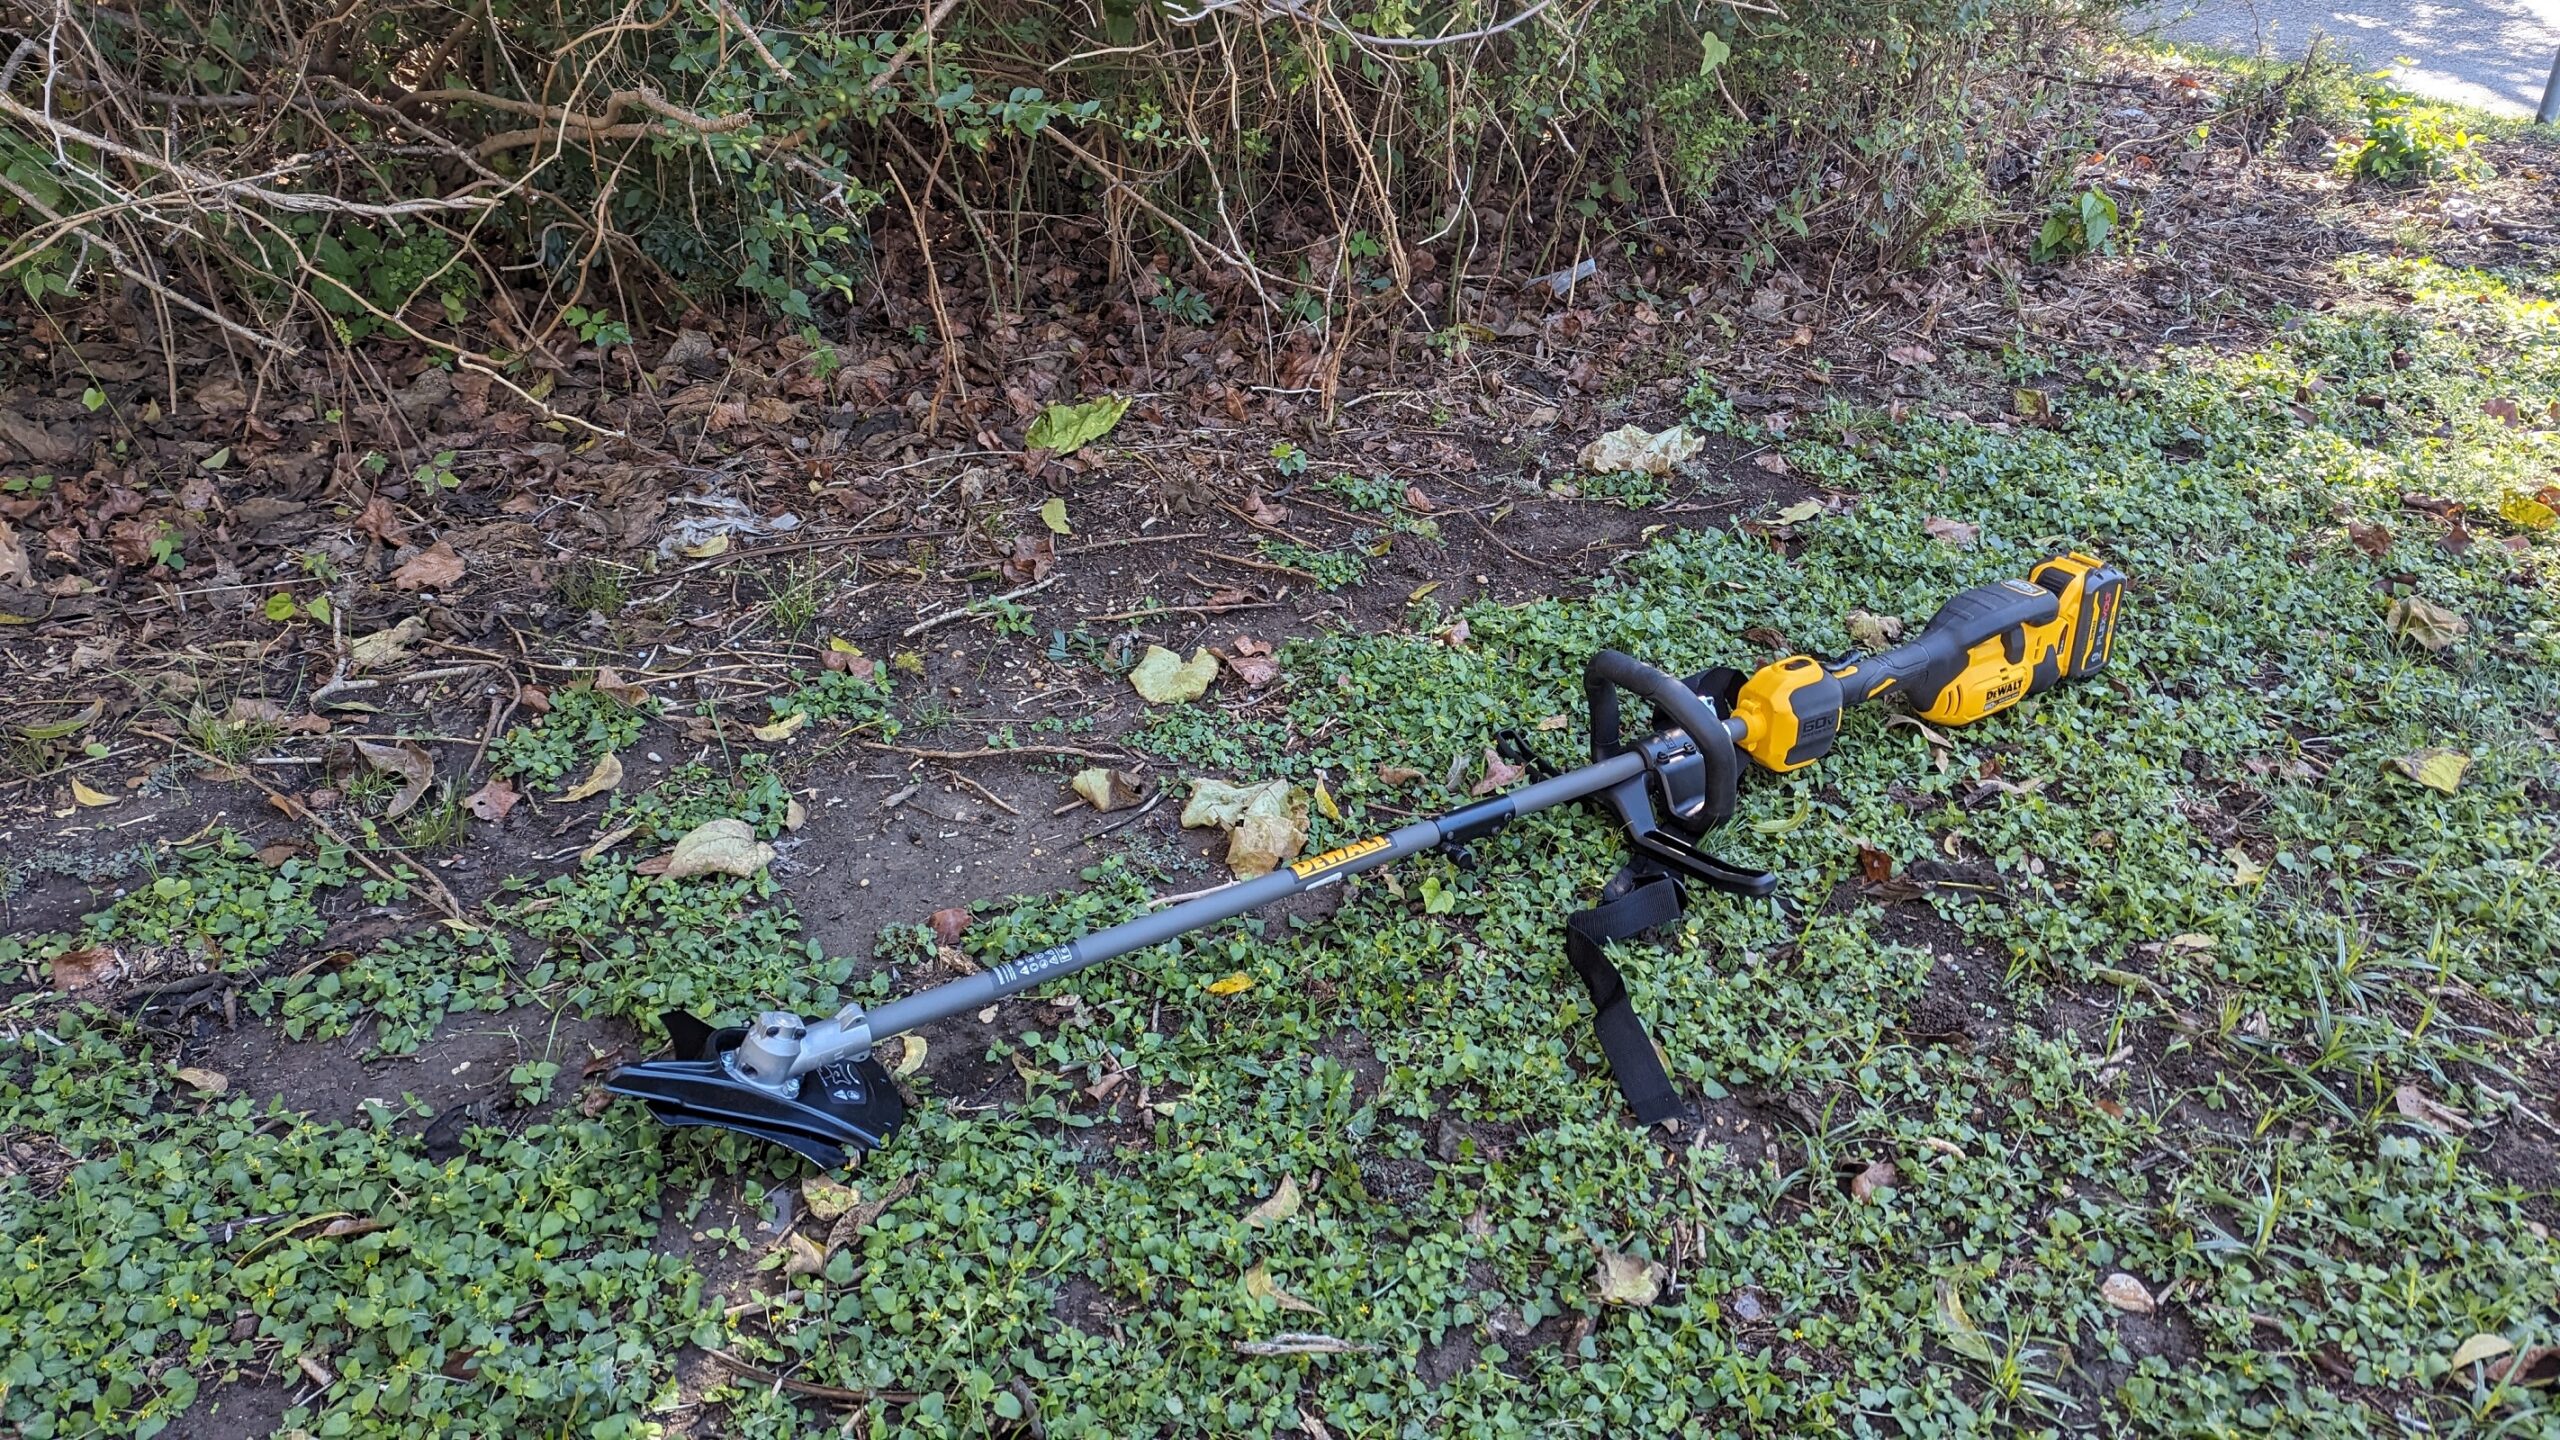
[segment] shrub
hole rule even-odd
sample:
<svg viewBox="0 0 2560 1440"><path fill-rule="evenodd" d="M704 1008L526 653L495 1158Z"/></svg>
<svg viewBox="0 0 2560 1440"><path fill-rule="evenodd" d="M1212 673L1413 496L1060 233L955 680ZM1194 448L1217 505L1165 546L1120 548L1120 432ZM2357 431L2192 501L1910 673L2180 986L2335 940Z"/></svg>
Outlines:
<svg viewBox="0 0 2560 1440"><path fill-rule="evenodd" d="M2357 178L2391 184L2448 179L2467 183L2489 178L2490 166L2473 148L2477 137L2462 127L2454 112L2441 106L2423 104L2405 96L2385 92L2369 99L2367 135L2341 145L2340 166Z"/></svg>
<svg viewBox="0 0 2560 1440"><path fill-rule="evenodd" d="M96 214L179 220L191 268L226 289L202 299L262 332L313 319L345 342L394 331L459 345L472 307L497 305L534 338L621 344L655 312L744 297L804 319L847 307L899 228L926 244L928 209L947 227L939 254L973 251L999 304L1024 300L1020 215L1052 215L1074 253L1108 255L1165 317L1198 325L1250 305L1269 323L1327 324L1342 309L1432 290L1421 246L1456 236L1507 272L1588 250L1610 211L1719 203L1748 232L1756 265L1794 242L1849 243L1895 263L1989 210L1974 158L1998 111L1983 82L2053 48L2113 0L1804 0L1787 11L1651 0L1455 0L1331 12L1254 0L1222 0L1189 15L1154 5L1078 7L986 0L931 5L931 30L901 33L921 12L796 0L671 0L643 21L604 0L487 9L215 0L208 6L69 11L53 66L54 112L17 106L0 115L2 197L19 229L0 270L51 294L85 259L163 284ZM1199 272L1176 284L1157 255L1187 254ZM1466 287L1441 280L1439 300L1461 309Z"/></svg>

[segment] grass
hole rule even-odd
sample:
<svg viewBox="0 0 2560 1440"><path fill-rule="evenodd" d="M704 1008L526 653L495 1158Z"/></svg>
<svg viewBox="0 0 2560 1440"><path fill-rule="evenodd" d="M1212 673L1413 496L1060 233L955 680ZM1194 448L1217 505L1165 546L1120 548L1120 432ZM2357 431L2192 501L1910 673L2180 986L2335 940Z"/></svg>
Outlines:
<svg viewBox="0 0 2560 1440"><path fill-rule="evenodd" d="M1381 762L1441 772L1506 726L1575 708L1580 660L1604 644L1680 669L1736 659L1748 625L1833 652L1852 609L1922 620L1940 597L2081 545L2134 576L2113 668L1936 743L1861 711L1819 767L1751 778L1721 850L1784 876L1777 903L1710 896L1623 968L1675 1072L1717 1123L1666 1145L1625 1123L1556 938L1621 856L1599 818L1550 813L1479 844L1472 873L1435 856L1351 885L1331 922L1250 921L1056 985L1082 1003L990 1042L1004 1084L927 1103L851 1181L891 1205L813 1274L785 1277L765 1238L710 1227L710 1198L799 1176L769 1149L570 1105L465 1132L452 1159L430 1160L396 1101L326 1125L180 1085L154 1031L77 1003L0 1031L0 1127L28 1156L0 1186L0 1422L30 1436L146 1434L227 1376L322 1372L287 1425L319 1434L647 1433L670 1420L687 1342L814 1384L921 1396L863 1401L872 1434L1013 1435L1030 1409L1050 1437L1299 1433L1308 1415L1337 1435L2525 1435L2560 1429L2547 1394L2451 1359L2473 1335L2560 1344L2551 1156L2560 891L2553 883L2558 538L2497 520L2501 500L2553 479L2560 438L2483 409L2560 399L2560 310L2549 274L2481 275L2401 259L2349 265L2349 298L2252 353L2171 355L2158 371L2057 395L2050 428L1871 422L1854 454L1807 426L1787 457L1858 500L1802 527L1794 555L1741 532L1667 537L1587 599L1469 606L1467 650L1401 634L1336 634L1292 647L1290 724L1180 708L1143 737L1186 770L1333 778L1328 845L1429 802L1375 780ZM773 879L655 882L613 855L511 890L491 915L527 945L429 931L259 993L315 1037L378 1018L381 1049L414 1046L445 1010L533 1003L642 1020L663 1006L824 1008L881 985L807 943ZM253 962L310 942L343 857L264 868L215 844L105 907L84 934ZM1147 888L1117 863L1071 894L984 905L961 944L985 963L1136 912ZM732 803L771 833L776 790L757 768L682 776L624 816L666 829ZM1859 846L1992 872L1999 889L1886 908L1858 891ZM662 1225L760 1255L766 1297L743 1310L655 1240ZM713 1384L717 1434L801 1434L820 1417L770 1384ZM1663 1263L1666 1289L1650 1309L1601 1306L1591 1286L1603 1250ZM2469 632L2437 654L2392 634L2389 601L2410 594L2464 617ZM2454 794L2415 785L2388 762L2437 746L2472 758ZM1250 1357L1236 1344L1313 1329L1365 1348L1321 1357ZM792 703L868 719L887 697L826 676ZM2407 493L2463 502L2475 541L2457 554ZM2099 1288L2122 1271L2162 1300L2156 1316L2119 1312ZM1243 1217L1288 1180L1303 1207L1266 1228ZM1971 549L1929 538L1933 516L1981 526ZM1861 1200L1843 1180L1882 1161L1895 1184ZM1703 383L1698 422L1741 430ZM325 1217L384 1220L388 1228L331 1237Z"/></svg>

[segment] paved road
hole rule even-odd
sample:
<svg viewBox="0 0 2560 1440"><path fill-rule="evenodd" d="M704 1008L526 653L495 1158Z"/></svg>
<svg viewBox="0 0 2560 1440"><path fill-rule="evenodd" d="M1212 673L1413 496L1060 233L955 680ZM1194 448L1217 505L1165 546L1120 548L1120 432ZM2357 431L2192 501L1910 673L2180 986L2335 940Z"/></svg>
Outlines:
<svg viewBox="0 0 2560 1440"><path fill-rule="evenodd" d="M2314 34L2326 34L2367 69L2390 69L2399 85L2419 94L2507 114L2532 115L2560 47L2560 0L2169 0L2150 11L2161 40L2205 44L2248 54L2263 50L2286 58L2299 57Z"/></svg>

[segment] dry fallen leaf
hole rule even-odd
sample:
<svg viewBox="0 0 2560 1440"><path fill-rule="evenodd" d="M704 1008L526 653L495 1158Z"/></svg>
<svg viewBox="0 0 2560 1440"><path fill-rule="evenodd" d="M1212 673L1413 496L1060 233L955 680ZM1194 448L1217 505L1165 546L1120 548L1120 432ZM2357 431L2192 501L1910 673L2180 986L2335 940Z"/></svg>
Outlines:
<svg viewBox="0 0 2560 1440"><path fill-rule="evenodd" d="M194 1089L209 1095L220 1095L227 1092L231 1084L227 1076L220 1072L198 1067L180 1067L174 1071L175 1078Z"/></svg>
<svg viewBox="0 0 2560 1440"><path fill-rule="evenodd" d="M356 748L374 770L397 776L403 785L385 808L384 818L397 819L413 808L432 784L435 770L433 757L422 747L408 740L390 744L357 740Z"/></svg>
<svg viewBox="0 0 2560 1440"><path fill-rule="evenodd" d="M1933 515L1923 523L1924 533L1944 544L1957 548L1970 548L1978 541L1980 526Z"/></svg>
<svg viewBox="0 0 2560 1440"><path fill-rule="evenodd" d="M1251 1228L1269 1229L1297 1214L1302 1207L1302 1196L1293 1175L1284 1175L1283 1180L1271 1196L1253 1208L1247 1215L1244 1223Z"/></svg>
<svg viewBox="0 0 2560 1440"><path fill-rule="evenodd" d="M1320 1308L1280 1288L1270 1274L1267 1262L1258 1262L1244 1276L1244 1289L1250 1297L1271 1302L1284 1311L1312 1314L1322 1314Z"/></svg>
<svg viewBox="0 0 2560 1440"><path fill-rule="evenodd" d="M1392 787L1401 787L1423 778L1423 771L1410 767L1381 764L1378 768L1377 774L1381 782Z"/></svg>
<svg viewBox="0 0 2560 1440"><path fill-rule="evenodd" d="M492 778L465 800L465 804L474 817L484 822L502 821L522 799L509 778L499 776Z"/></svg>
<svg viewBox="0 0 2560 1440"><path fill-rule="evenodd" d="M1206 647L1196 649L1191 661L1185 662L1174 652L1159 645L1151 645L1127 678L1141 697L1153 704L1181 703L1199 699L1216 676L1219 661Z"/></svg>
<svg viewBox="0 0 2560 1440"><path fill-rule="evenodd" d="M784 1267L785 1274L791 1276L813 1276L823 1273L828 1256L819 1243L794 1230L785 1237L784 1245L787 1255Z"/></svg>
<svg viewBox="0 0 2560 1440"><path fill-rule="evenodd" d="M31 589L35 584L28 552L14 529L6 519L0 519L0 584Z"/></svg>
<svg viewBox="0 0 2560 1440"><path fill-rule="evenodd" d="M408 535L389 500L379 495L372 496L352 522L355 530L387 545L397 547L408 544Z"/></svg>
<svg viewBox="0 0 2560 1440"><path fill-rule="evenodd" d="M1877 848L1862 844L1858 848L1858 857L1862 880L1868 885L1879 885L1891 880L1895 872L1894 860L1890 854Z"/></svg>
<svg viewBox="0 0 2560 1440"><path fill-rule="evenodd" d="M751 727L751 734L756 740L766 743L781 743L787 741L807 724L809 714L804 710L794 710L770 724Z"/></svg>
<svg viewBox="0 0 2560 1440"><path fill-rule="evenodd" d="M671 880L713 874L747 877L759 873L771 863L775 853L772 847L757 840L745 821L721 817L704 823L680 839L668 856L663 876Z"/></svg>
<svg viewBox="0 0 2560 1440"><path fill-rule="evenodd" d="M2382 558L2390 552L2394 538L2392 532L2381 524L2350 521L2345 529L2354 547L2371 558Z"/></svg>
<svg viewBox="0 0 2560 1440"><path fill-rule="evenodd" d="M1267 645L1256 645L1247 637L1239 637L1232 654L1224 657L1224 663L1240 684L1250 690L1270 683L1280 675L1280 666Z"/></svg>
<svg viewBox="0 0 2560 1440"><path fill-rule="evenodd" d="M2471 1335L2450 1355L2448 1363L2454 1371L2461 1371L2472 1365L2512 1351L2514 1347L2511 1341L2499 1334L2484 1332Z"/></svg>
<svg viewBox="0 0 2560 1440"><path fill-rule="evenodd" d="M1230 835L1226 861L1238 879L1256 878L1301 853L1308 834L1308 797L1282 779L1242 786L1202 777L1191 782L1192 794L1180 815L1183 828L1225 827Z"/></svg>
<svg viewBox="0 0 2560 1440"><path fill-rule="evenodd" d="M392 572L390 579L395 588L409 591L447 588L461 580L465 572L465 563L447 541L439 538L432 546L419 552Z"/></svg>
<svg viewBox="0 0 2560 1440"><path fill-rule="evenodd" d="M1605 433L1582 448L1577 461L1586 470L1600 474L1639 472L1658 477L1669 475L1677 464L1694 457L1704 444L1679 424L1659 432L1648 432L1641 427L1630 425Z"/></svg>
<svg viewBox="0 0 2560 1440"><path fill-rule="evenodd" d="M1485 770L1483 777L1471 788L1470 794L1479 797L1491 794L1526 777L1526 768L1506 762L1493 747L1486 747L1483 751Z"/></svg>
<svg viewBox="0 0 2560 1440"><path fill-rule="evenodd" d="M1879 616L1862 609L1855 609L1847 618L1846 627L1853 646L1872 653L1884 650L1901 640L1906 626L1899 616Z"/></svg>
<svg viewBox="0 0 2560 1440"><path fill-rule="evenodd" d="M2463 617L2415 595L2392 600L2385 615L2386 629L2395 637L2406 639L2432 653L2446 650L2468 632L2469 622Z"/></svg>
<svg viewBox="0 0 2560 1440"><path fill-rule="evenodd" d="M350 666L357 671L383 669L399 664L408 658L408 647L427 635L427 623L423 617L411 616L386 629L357 637L349 643Z"/></svg>
<svg viewBox="0 0 2560 1440"><path fill-rule="evenodd" d="M1109 767L1095 766L1079 771L1070 782L1071 789L1099 811L1109 812L1127 808L1138 803L1144 796L1143 782L1130 772Z"/></svg>
<svg viewBox="0 0 2560 1440"><path fill-rule="evenodd" d="M1634 1308L1648 1308L1658 1301L1667 1269L1657 1262L1603 1248L1599 1250L1593 1283L1595 1296L1601 1303Z"/></svg>
<svg viewBox="0 0 2560 1440"><path fill-rule="evenodd" d="M2392 757L2384 762L2386 768L2445 795L2455 795L2471 763L2471 757L2464 753L2439 747L2429 747L2404 756Z"/></svg>
<svg viewBox="0 0 2560 1440"><path fill-rule="evenodd" d="M647 702L647 692L642 685L624 680L614 667L603 667L596 672L591 682L592 689L634 708L642 706Z"/></svg>
<svg viewBox="0 0 2560 1440"><path fill-rule="evenodd" d="M1891 1162L1880 1160L1869 1164L1850 1180L1849 1189L1852 1198L1861 1202L1870 1202L1898 1187L1898 1171Z"/></svg>
<svg viewBox="0 0 2560 1440"><path fill-rule="evenodd" d="M2394 1106L2402 1116L2423 1125L2451 1134L2461 1134L2473 1129L2472 1122L2460 1112L2430 1096L2414 1084L2403 1084L2394 1091Z"/></svg>
<svg viewBox="0 0 2560 1440"><path fill-rule="evenodd" d="M98 983L116 969L118 956L104 947L88 947L63 953L52 960L50 980L53 988L59 992L74 991Z"/></svg>
<svg viewBox="0 0 2560 1440"><path fill-rule="evenodd" d="M2133 1314L2150 1314L2156 1310L2156 1302L2150 1291L2136 1278L2127 1273L2115 1272L2107 1276L2100 1287L2102 1297L2116 1309Z"/></svg>
<svg viewBox="0 0 2560 1440"><path fill-rule="evenodd" d="M624 768L617 755L609 752L598 760L587 778L559 795L557 803L575 803L618 788L625 777Z"/></svg>
<svg viewBox="0 0 2560 1440"><path fill-rule="evenodd" d="M822 1175L811 1175L802 1181L800 1190L803 1206L817 1219L831 1221L851 1210L862 1199L860 1189Z"/></svg>
<svg viewBox="0 0 2560 1440"><path fill-rule="evenodd" d="M942 945L956 945L960 937L968 929L974 918L971 911L962 905L940 909L932 913L928 921L929 926Z"/></svg>
<svg viewBox="0 0 2560 1440"><path fill-rule="evenodd" d="M902 1049L897 1063L892 1069L893 1076L900 1078L911 1077L920 1069L928 1053L929 1047L925 1038L917 1033L897 1038L902 1042Z"/></svg>

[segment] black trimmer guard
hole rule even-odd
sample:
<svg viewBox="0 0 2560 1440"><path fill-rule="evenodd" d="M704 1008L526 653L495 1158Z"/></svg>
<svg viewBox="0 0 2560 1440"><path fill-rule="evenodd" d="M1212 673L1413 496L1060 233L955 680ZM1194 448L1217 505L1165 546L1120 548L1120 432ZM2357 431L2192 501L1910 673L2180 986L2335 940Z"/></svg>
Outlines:
<svg viewBox="0 0 2560 1440"><path fill-rule="evenodd" d="M606 1079L607 1091L643 1100L659 1121L674 1127L710 1125L731 1129L785 1146L826 1170L842 1166L853 1156L883 1145L906 1116L905 1102L885 1069L874 1059L836 1061L802 1077L795 1095L781 1097L731 1076L721 1058L745 1037L743 1026L716 1030L690 1014L671 1012L661 1018L680 1058L622 1066Z"/></svg>

